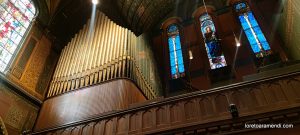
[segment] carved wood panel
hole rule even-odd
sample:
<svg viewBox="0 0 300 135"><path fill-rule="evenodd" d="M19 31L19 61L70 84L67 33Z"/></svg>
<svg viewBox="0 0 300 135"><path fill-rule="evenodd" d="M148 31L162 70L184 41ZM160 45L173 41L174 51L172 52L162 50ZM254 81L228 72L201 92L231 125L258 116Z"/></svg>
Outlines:
<svg viewBox="0 0 300 135"><path fill-rule="evenodd" d="M232 122L230 113L228 111L228 106L231 102L237 105L241 118L252 116L263 116L258 114L271 113L276 111L280 111L284 112L285 109L291 109L290 106L293 106L300 109L299 96L296 94L300 83L298 75L297 77L293 76L280 78L281 79L275 79L271 81L263 81L258 83L248 84L244 86L224 89L206 94L194 93L183 98L181 97L173 97L170 99L166 99L144 108L143 107L134 109L130 111L119 114L115 114L114 118L109 117L96 120L82 124L82 131L87 132L86 129L90 123L98 123L93 127L94 135L111 134L116 134L120 135L125 134L146 134L159 133L165 131L179 130L179 128L185 129L185 127L193 125L207 125L204 123L210 123L228 120ZM203 132L212 132L227 131L233 128L236 130L240 130L243 125L237 123L230 125L223 125L219 127L211 127L196 131L192 130L184 133L187 134L191 134ZM299 114L293 114L287 115L282 118L289 117L298 118ZM279 118L271 118L275 120Z"/></svg>

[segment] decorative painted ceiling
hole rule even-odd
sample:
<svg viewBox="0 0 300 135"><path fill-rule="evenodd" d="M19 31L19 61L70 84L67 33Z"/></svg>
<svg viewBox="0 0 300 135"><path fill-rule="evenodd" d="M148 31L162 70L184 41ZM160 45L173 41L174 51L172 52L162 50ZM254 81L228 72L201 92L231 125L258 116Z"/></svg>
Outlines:
<svg viewBox="0 0 300 135"><path fill-rule="evenodd" d="M172 10L175 6L174 0L115 0L120 11L123 16L123 18L127 23L129 27L129 28L137 34L141 34L143 32L147 31L160 20Z"/></svg>

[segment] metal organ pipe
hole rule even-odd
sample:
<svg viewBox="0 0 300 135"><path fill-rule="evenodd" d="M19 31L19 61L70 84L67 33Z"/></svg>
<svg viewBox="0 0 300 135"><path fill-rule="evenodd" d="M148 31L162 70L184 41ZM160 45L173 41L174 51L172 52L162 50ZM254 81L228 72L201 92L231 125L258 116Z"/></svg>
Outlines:
<svg viewBox="0 0 300 135"><path fill-rule="evenodd" d="M151 70L150 66L154 66L153 61L140 58L137 56L139 53L144 55L144 57L152 57L150 48L146 46L146 42L143 42L144 38L137 38L133 32L116 24L101 12L97 11L95 21L90 23L90 19L83 27L71 40L63 49L51 82L47 96L50 97L54 96L83 87L100 83L113 79L120 78L127 78L133 80L142 90L145 95L150 99L159 96L152 93L159 88L150 89L156 85L150 87L151 83L145 81L150 80L150 73L146 73L146 71ZM89 30L91 24L94 29L93 30Z"/></svg>

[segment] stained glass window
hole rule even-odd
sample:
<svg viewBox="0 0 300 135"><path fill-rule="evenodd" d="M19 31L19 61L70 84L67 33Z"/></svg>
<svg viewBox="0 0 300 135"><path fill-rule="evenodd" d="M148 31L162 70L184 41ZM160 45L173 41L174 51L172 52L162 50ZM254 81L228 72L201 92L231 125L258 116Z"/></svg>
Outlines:
<svg viewBox="0 0 300 135"><path fill-rule="evenodd" d="M176 79L177 78L184 76L184 73L185 71L183 59L181 45L180 39L179 30L177 26L178 25L173 24L169 26L167 30L168 38L169 50L170 62L171 72L172 78Z"/></svg>
<svg viewBox="0 0 300 135"><path fill-rule="evenodd" d="M270 52L270 47L267 41L252 12L247 4L248 3L243 2L235 5L234 8L237 13L239 13L239 19L243 29L245 33L253 51L256 55L256 57L262 57L269 54Z"/></svg>
<svg viewBox="0 0 300 135"><path fill-rule="evenodd" d="M224 55L222 53L221 48L215 34L216 32L216 30L212 19L211 16L206 13L200 16L201 31L205 41L205 45L208 56L211 69L215 69L223 67L227 65L225 59Z"/></svg>
<svg viewBox="0 0 300 135"><path fill-rule="evenodd" d="M12 58L16 52L17 49L21 46L21 42L23 38L35 15L36 11L32 1L30 0L7 0L0 4L0 71L3 72L7 67L11 61Z"/></svg>

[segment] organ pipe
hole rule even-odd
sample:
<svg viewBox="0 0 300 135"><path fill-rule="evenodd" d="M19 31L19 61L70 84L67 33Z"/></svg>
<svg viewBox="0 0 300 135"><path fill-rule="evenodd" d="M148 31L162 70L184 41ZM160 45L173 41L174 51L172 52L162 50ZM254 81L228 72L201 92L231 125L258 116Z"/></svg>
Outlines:
<svg viewBox="0 0 300 135"><path fill-rule="evenodd" d="M63 49L51 82L47 96L50 97L62 94L69 91L75 90L79 88L92 85L119 78L126 78L130 79L136 83L147 98L151 99L159 96L161 87L159 78L155 78L155 81L151 80L151 74L158 76L157 72L151 72L157 70L149 70L157 68L151 50L144 37L144 36L137 37L133 32L116 24L101 12L97 11L94 23L89 21L83 27L71 40Z"/></svg>

